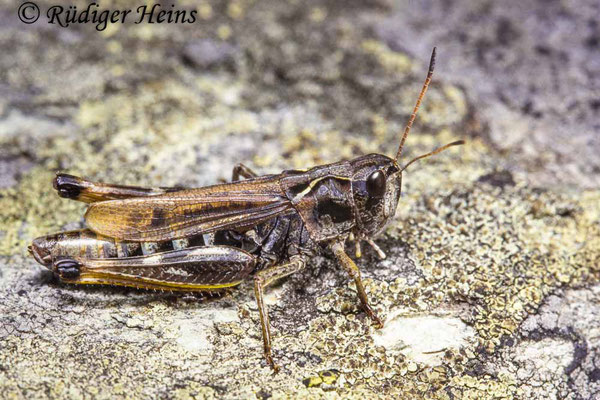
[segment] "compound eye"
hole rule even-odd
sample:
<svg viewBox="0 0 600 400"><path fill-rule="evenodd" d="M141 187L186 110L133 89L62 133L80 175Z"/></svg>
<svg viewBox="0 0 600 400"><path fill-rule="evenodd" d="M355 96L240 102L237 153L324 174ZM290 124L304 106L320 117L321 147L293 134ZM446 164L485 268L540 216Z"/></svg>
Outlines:
<svg viewBox="0 0 600 400"><path fill-rule="evenodd" d="M384 196L386 188L386 181L385 176L383 172L378 170L369 175L366 182L366 188L368 193L371 197L380 198Z"/></svg>

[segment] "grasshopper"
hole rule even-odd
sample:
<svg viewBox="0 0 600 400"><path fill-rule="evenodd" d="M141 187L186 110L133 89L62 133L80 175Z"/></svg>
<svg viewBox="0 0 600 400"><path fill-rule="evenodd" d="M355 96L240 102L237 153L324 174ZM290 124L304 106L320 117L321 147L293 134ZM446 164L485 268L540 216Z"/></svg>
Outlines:
<svg viewBox="0 0 600 400"><path fill-rule="evenodd" d="M432 77L435 61L434 47L427 76L413 111L405 128L395 158L374 154L302 170L287 170L275 175L258 176L241 163L233 169L232 182L194 189L178 188L146 188L98 183L65 174L57 174L53 185L61 197L89 203L85 216L88 229L58 233L35 239L28 249L36 260L56 274L61 281L77 284L102 284L175 291L222 292L252 277L261 323L265 360L273 369L278 370L271 353L271 337L269 319L263 295L266 287L278 279L302 270L310 257L329 249L356 285L359 300L364 310L378 328L384 324L369 304L358 266L346 253L345 244L348 239L356 241L356 256L360 257L360 243L365 240L383 259L384 254L371 238L382 232L387 222L394 216L401 192L402 172L414 162L465 142L456 141L413 159L401 167L399 161L405 142Z"/></svg>

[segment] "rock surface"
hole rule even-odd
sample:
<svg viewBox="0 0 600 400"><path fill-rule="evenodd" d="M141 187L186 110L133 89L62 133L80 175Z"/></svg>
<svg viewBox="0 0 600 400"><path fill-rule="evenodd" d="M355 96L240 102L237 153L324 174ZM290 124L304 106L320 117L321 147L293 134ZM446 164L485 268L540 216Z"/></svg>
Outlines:
<svg viewBox="0 0 600 400"><path fill-rule="evenodd" d="M16 15L19 1L0 4L0 244L0 398L378 398L594 398L600 395L600 307L600 122L598 118L600 75L598 4L593 0L558 2L402 2L262 1L233 0L222 2L181 2L180 7L198 7L196 24L115 24L98 33L92 25L21 24ZM107 287L85 288L63 285L26 255L26 246L35 236L83 226L83 205L57 198L50 185L57 169L101 181L126 184L200 186L230 178L232 166L240 161L263 173L311 166L371 152L393 153L424 78L430 50L438 45L437 73L406 146L406 159L462 137L468 144L411 167L404 175L403 195L395 220L377 241L389 256L381 261L368 249L360 262L372 303L387 323L382 331L372 328L357 305L354 286L327 256L312 260L309 268L268 291L275 355L283 370L274 376L263 360L257 311L250 282L225 297L208 299ZM106 1L102 7L131 8L138 6ZM39 1L42 12L53 4Z"/></svg>

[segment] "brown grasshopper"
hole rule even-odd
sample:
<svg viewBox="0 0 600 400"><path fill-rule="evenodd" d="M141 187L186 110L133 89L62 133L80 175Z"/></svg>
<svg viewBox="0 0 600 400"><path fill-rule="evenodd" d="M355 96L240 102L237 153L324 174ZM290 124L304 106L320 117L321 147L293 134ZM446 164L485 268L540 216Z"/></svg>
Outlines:
<svg viewBox="0 0 600 400"><path fill-rule="evenodd" d="M271 353L271 339L269 319L263 296L264 289L276 280L304 269L309 257L328 249L354 281L362 307L379 328L384 325L369 304L358 267L345 251L345 242L353 237L356 242L356 253L360 258L360 242L365 240L382 257L386 256L372 240L394 215L401 192L402 172L415 161L438 153L464 141L457 141L415 158L402 167L398 163L406 139L433 74L435 59L435 48L432 54L427 77L404 132L395 159L376 153L305 170L288 170L276 175L258 176L241 163L233 169L233 182L194 189L174 188L145 188L96 183L66 174L58 174L54 181L54 187L62 197L89 203L85 218L89 229L59 233L35 239L29 249L37 261L52 271L64 282L79 284L104 284L163 290L213 292L236 286L252 275L262 329L264 351L267 363L277 371Z"/></svg>

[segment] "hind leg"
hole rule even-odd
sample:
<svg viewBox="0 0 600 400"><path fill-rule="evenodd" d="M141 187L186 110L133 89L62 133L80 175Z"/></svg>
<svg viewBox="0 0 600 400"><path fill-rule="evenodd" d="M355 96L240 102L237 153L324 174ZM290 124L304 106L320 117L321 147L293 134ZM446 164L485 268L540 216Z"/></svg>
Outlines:
<svg viewBox="0 0 600 400"><path fill-rule="evenodd" d="M117 258L94 258L63 256L56 257L48 267L63 281L75 284L96 284L125 286L146 289L177 291L216 291L237 286L252 273L257 259L246 251L226 246L199 246L178 250L167 251L148 255Z"/></svg>
<svg viewBox="0 0 600 400"><path fill-rule="evenodd" d="M268 311L263 298L264 289L269 285L278 279L287 276L303 269L305 265L305 261L301 256L296 256L291 258L290 262L286 264L276 265L257 272L254 279L255 287L255 294L260 316L263 339L265 357L268 364L277 372L280 368L274 363L271 352L271 338Z"/></svg>

